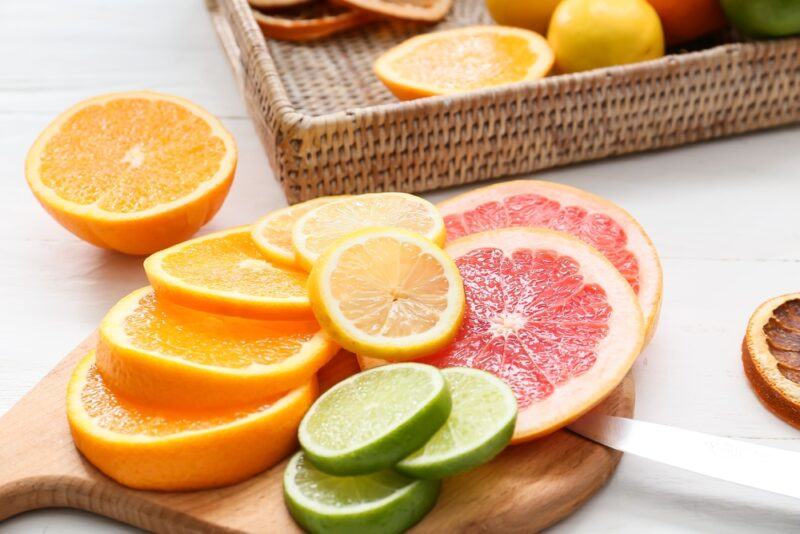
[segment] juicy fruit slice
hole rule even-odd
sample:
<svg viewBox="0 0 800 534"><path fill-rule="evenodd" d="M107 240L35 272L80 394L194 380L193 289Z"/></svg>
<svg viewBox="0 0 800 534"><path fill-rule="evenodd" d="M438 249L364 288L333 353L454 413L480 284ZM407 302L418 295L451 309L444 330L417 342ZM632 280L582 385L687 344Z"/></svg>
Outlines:
<svg viewBox="0 0 800 534"><path fill-rule="evenodd" d="M98 96L84 101L65 111L48 126L30 149L26 161L26 178L34 194L44 207L60 224L79 237L95 245L131 254L148 254L190 237L218 211L228 192L237 162L237 150L233 137L213 115L185 99L151 92L127 92Z"/></svg>
<svg viewBox="0 0 800 534"><path fill-rule="evenodd" d="M745 372L755 391L767 407L790 424L800 427L800 292L771 299L759 306L749 321L743 345L742 358Z"/></svg>
<svg viewBox="0 0 800 534"><path fill-rule="evenodd" d="M387 469L423 445L445 422L450 412L451 402L444 377L435 367L414 363L404 363L382 367L355 375L335 386L321 396L304 417L298 432L300 442L307 456L320 469L332 475L360 475Z"/></svg>
<svg viewBox="0 0 800 534"><path fill-rule="evenodd" d="M326 249L339 239L361 229L377 227L395 227L418 233L440 246L444 244L445 235L444 224L435 206L425 200L415 196L403 193L377 193L344 198L318 207L303 215L295 224L292 231L292 245L297 256L298 263L309 271L316 261Z"/></svg>
<svg viewBox="0 0 800 534"><path fill-rule="evenodd" d="M118 482L131 488L154 490L184 490L210 488L236 483L269 468L293 450L295 444L295 431L303 415L314 400L317 385L312 381L280 397L247 407L220 411L170 411L133 403L116 395L106 384L96 368L94 354L90 352L77 366L69 383L67 393L67 414L73 438L77 447L89 461L104 473Z"/></svg>
<svg viewBox="0 0 800 534"><path fill-rule="evenodd" d="M309 277L308 287L314 313L326 332L344 347L357 354L391 360L405 360L434 353L451 341L460 325L464 308L463 286L455 264L441 249L422 236L401 230L388 228L362 230L344 238L328 249L315 265Z"/></svg>
<svg viewBox="0 0 800 534"><path fill-rule="evenodd" d="M648 339L653 335L660 309L662 292L662 272L657 252L643 229L631 215L610 201L573 187L548 182L531 180L517 180L477 189L440 203L438 207L444 218L447 229L448 241L477 232L508 227L530 226L545 227L569 233L596 248L619 270L637 293L645 319Z"/></svg>
<svg viewBox="0 0 800 534"><path fill-rule="evenodd" d="M411 38L386 52L375 61L374 70L378 77L394 95L403 100L429 96L451 94L520 82L536 80L545 77L553 66L554 56L546 40L537 33L524 29L500 26L474 26L419 35Z"/></svg>
<svg viewBox="0 0 800 534"><path fill-rule="evenodd" d="M144 266L148 277L160 298L167 299L179 304L208 312L257 319L309 319L313 317L306 289L306 272L275 264L265 258L252 240L250 227L240 227L211 234L176 245L153 255L146 260Z"/></svg>
<svg viewBox="0 0 800 534"><path fill-rule="evenodd" d="M504 382L490 373L468 368L447 368L442 371L448 386L453 406L448 420L422 448L397 464L396 470L411 477L425 479L440 479L470 470L489 461L508 445L514 430L517 413L517 403L513 392Z"/></svg>
<svg viewBox="0 0 800 534"><path fill-rule="evenodd" d="M291 233L293 225L303 215L312 209L343 197L332 196L318 198L271 212L260 219L252 228L252 239L267 259L277 264L293 267L299 267L291 243Z"/></svg>
<svg viewBox="0 0 800 534"><path fill-rule="evenodd" d="M208 314L156 299L151 288L145 287L130 294L115 305L101 322L98 347L97 366L105 380L114 391L128 398L156 406L196 409L237 406L261 401L304 384L336 353L338 347L319 327L315 321L258 321Z"/></svg>
<svg viewBox="0 0 800 534"><path fill-rule="evenodd" d="M313 534L390 534L403 532L421 520L435 504L440 488L439 481L417 480L410 479L391 470L359 476L340 477L329 475L317 469L301 452L295 455L288 464L284 476L284 494L286 504L291 514L302 527Z"/></svg>
<svg viewBox="0 0 800 534"><path fill-rule="evenodd" d="M342 349L321 368L317 374L317 378L320 392L324 392L331 388L340 382L361 371L356 355L346 350Z"/></svg>

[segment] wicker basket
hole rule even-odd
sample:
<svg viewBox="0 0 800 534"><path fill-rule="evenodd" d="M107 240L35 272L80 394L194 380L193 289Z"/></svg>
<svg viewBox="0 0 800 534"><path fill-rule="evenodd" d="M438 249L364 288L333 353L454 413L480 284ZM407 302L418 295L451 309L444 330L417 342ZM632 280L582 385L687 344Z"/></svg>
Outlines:
<svg viewBox="0 0 800 534"><path fill-rule="evenodd" d="M394 22L381 23L305 45L264 39L245 0L208 0L214 23L230 59L274 171L291 203L322 195L390 190L418 192L628 153L673 146L800 121L800 39L726 44L644 63L587 72L452 96L398 102L373 75L370 65L381 52L414 34L435 29L490 22L481 0L458 0L446 21L434 27Z"/></svg>

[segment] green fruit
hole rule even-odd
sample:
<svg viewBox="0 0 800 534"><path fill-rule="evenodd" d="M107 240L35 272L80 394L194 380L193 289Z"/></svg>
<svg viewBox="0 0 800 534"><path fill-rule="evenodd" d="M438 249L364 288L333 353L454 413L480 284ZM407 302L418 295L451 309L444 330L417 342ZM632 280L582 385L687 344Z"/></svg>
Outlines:
<svg viewBox="0 0 800 534"><path fill-rule="evenodd" d="M436 367L415 363L403 363L379 367L353 376L333 387L317 400L301 422L298 433L300 443L309 459L320 470L337 476L366 474L389 468L425 444L446 421L451 409L451 400L444 377Z"/></svg>
<svg viewBox="0 0 800 534"><path fill-rule="evenodd" d="M719 0L727 17L733 25L745 34L756 37L779 37L800 34L800 0Z"/></svg>
<svg viewBox="0 0 800 534"><path fill-rule="evenodd" d="M413 480L391 470L365 475L346 477L331 476L316 469L302 453L298 453L289 461L284 474L284 498L290 513L303 528L312 533L337 534L384 534L401 533L421 520L435 504L440 488L439 481Z"/></svg>

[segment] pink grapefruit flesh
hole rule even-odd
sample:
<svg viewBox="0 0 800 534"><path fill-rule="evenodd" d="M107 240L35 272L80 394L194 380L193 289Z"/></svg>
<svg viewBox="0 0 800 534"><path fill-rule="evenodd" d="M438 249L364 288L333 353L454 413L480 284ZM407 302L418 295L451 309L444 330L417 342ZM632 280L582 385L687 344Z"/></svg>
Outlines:
<svg viewBox="0 0 800 534"><path fill-rule="evenodd" d="M597 248L619 270L637 294L643 311L648 339L652 336L660 309L662 289L662 272L657 253L651 241L637 221L623 209L609 201L579 189L559 184L533 180L518 180L476 189L440 203L438 207L445 221L448 240L483 231L509 227L544 227L568 233Z"/></svg>

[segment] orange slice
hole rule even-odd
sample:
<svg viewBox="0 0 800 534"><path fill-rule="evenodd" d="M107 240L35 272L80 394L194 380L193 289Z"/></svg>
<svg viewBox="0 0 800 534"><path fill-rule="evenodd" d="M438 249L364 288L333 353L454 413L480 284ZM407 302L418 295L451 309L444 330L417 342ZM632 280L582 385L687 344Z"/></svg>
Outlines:
<svg viewBox="0 0 800 534"><path fill-rule="evenodd" d="M513 83L536 80L546 76L551 69L554 61L553 53L544 37L532 31L502 26L474 26L419 35L407 40L380 56L373 66L378 78L401 100L463 92Z"/></svg>
<svg viewBox="0 0 800 534"><path fill-rule="evenodd" d="M207 312L258 319L304 319L313 317L306 289L306 272L277 265L265 258L251 237L251 227L240 227L211 234L176 245L153 255L144 262L145 271L159 297L190 307Z"/></svg>
<svg viewBox="0 0 800 534"><path fill-rule="evenodd" d="M377 20L378 16L367 12L334 5L324 2L304 4L275 12L265 13L253 9L253 15L265 37L281 40L292 41L304 41L315 40L358 27Z"/></svg>
<svg viewBox="0 0 800 534"><path fill-rule="evenodd" d="M282 396L252 406L222 411L198 412L183 412L158 409L134 403L116 395L104 381L95 364L95 356L93 352L82 359L74 371L67 390L67 416L75 444L84 456L98 469L121 484L138 489L161 490L183 490L208 488L231 484L244 480L274 465L295 448L297 427L316 396L317 383L313 380Z"/></svg>
<svg viewBox="0 0 800 534"><path fill-rule="evenodd" d="M95 245L131 254L148 254L188 238L213 217L223 203L232 181L237 159L237 150L233 137L213 115L185 99L151 92L128 92L98 96L79 103L58 116L42 133L29 151L26 162L26 178L34 194L46 210L63 226L79 237Z"/></svg>
<svg viewBox="0 0 800 534"><path fill-rule="evenodd" d="M152 288L145 287L130 294L115 305L101 322L96 364L111 388L125 397L149 404L167 407L200 409L244 405L287 391L307 382L337 351L338 347L319 327L315 321L259 321L205 313L156 299Z"/></svg>
<svg viewBox="0 0 800 534"><path fill-rule="evenodd" d="M382 16L399 19L432 22L438 21L444 18L451 8L454 0L333 0L333 3L348 6L360 10Z"/></svg>
<svg viewBox="0 0 800 534"><path fill-rule="evenodd" d="M326 391L343 380L361 371L357 357L352 352L342 349L324 366L317 372L317 377L320 393Z"/></svg>
<svg viewBox="0 0 800 534"><path fill-rule="evenodd" d="M253 226L252 233L253 240L264 255L272 262L283 265L300 268L291 243L291 233L294 223L307 212L321 205L343 198L343 196L329 196L311 200L271 212L263 217Z"/></svg>

